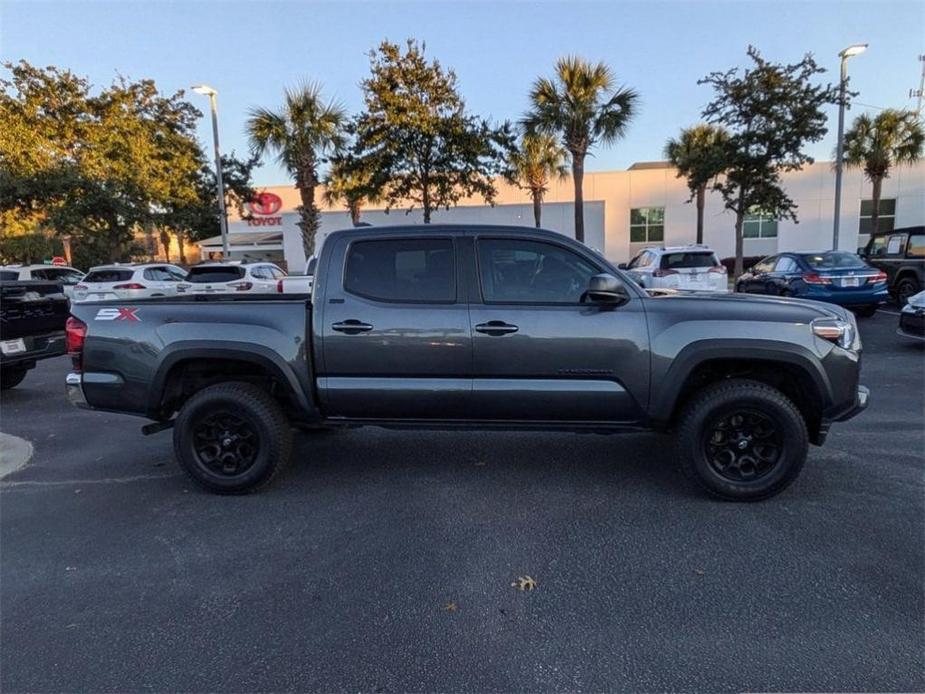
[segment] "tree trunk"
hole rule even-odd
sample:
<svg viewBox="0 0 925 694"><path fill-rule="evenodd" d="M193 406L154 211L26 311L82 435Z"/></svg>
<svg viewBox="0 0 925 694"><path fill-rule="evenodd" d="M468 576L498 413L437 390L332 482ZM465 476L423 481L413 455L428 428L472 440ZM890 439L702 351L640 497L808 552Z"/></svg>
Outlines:
<svg viewBox="0 0 925 694"><path fill-rule="evenodd" d="M426 179L423 181L422 192L423 218L424 224L429 224L431 221L431 204L429 187L429 183Z"/></svg>
<svg viewBox="0 0 925 694"><path fill-rule="evenodd" d="M872 201L873 207L871 217L871 233L876 234L879 230L879 207L882 191L882 182L883 180L881 176L876 176L872 178Z"/></svg>
<svg viewBox="0 0 925 694"><path fill-rule="evenodd" d="M535 228L541 228L541 217L543 193L539 190L532 190L533 209L535 224Z"/></svg>
<svg viewBox="0 0 925 694"><path fill-rule="evenodd" d="M697 217L696 240L696 244L703 244L704 211L705 205L706 185L702 185L697 189L696 199Z"/></svg>
<svg viewBox="0 0 925 694"><path fill-rule="evenodd" d="M162 245L164 249L164 254L165 262L170 262L170 236L168 232L162 230L160 233L160 240Z"/></svg>
<svg viewBox="0 0 925 694"><path fill-rule="evenodd" d="M743 273L743 262L744 240L743 232L745 213L745 189L740 186L736 210L735 233L735 259L733 275L736 281Z"/></svg>
<svg viewBox="0 0 925 694"><path fill-rule="evenodd" d="M177 243L179 251L179 260L182 265L187 265L187 259L185 255L185 236L183 232L177 230L176 235Z"/></svg>
<svg viewBox="0 0 925 694"><path fill-rule="evenodd" d="M585 239L583 219L583 191L584 155L572 152L572 172L575 192L574 211L575 236L576 240L583 243Z"/></svg>
<svg viewBox="0 0 925 694"><path fill-rule="evenodd" d="M358 201L351 201L348 205L348 207L353 227L359 226L361 217L361 203Z"/></svg>
<svg viewBox="0 0 925 694"><path fill-rule="evenodd" d="M301 231L303 249L306 259L310 258L314 253L315 241L319 223L319 214L315 202L315 196L314 171L302 175L302 182L299 186L301 205L299 210L300 216L299 226Z"/></svg>

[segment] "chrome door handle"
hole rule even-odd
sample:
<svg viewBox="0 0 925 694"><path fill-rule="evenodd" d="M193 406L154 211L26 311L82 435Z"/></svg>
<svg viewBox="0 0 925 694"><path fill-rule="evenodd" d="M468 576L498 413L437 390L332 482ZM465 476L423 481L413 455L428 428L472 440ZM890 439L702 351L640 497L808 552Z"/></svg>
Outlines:
<svg viewBox="0 0 925 694"><path fill-rule="evenodd" d="M332 330L344 333L350 335L371 331L373 328L372 324L365 323L355 319L350 319L332 325Z"/></svg>
<svg viewBox="0 0 925 694"><path fill-rule="evenodd" d="M481 324L475 326L475 331L492 336L500 336L517 332L519 328L515 325L508 324L502 321L491 321Z"/></svg>

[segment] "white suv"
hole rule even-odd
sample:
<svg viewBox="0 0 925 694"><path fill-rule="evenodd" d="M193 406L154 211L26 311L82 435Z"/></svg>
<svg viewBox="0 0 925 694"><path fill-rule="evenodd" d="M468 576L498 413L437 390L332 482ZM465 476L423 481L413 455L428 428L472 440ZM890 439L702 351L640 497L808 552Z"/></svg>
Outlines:
<svg viewBox="0 0 925 694"><path fill-rule="evenodd" d="M150 264L117 264L93 267L75 288L74 302L126 299L133 299L176 295L178 285L186 278L186 273L178 266L162 263Z"/></svg>
<svg viewBox="0 0 925 694"><path fill-rule="evenodd" d="M693 291L729 292L727 270L719 261L714 251L705 246L694 245L690 246L647 248L642 251L627 264L621 266L644 288L660 288Z"/></svg>
<svg viewBox="0 0 925 694"><path fill-rule="evenodd" d="M278 282L287 274L275 264L267 262L237 263L233 262L205 263L192 267L187 275L186 281L179 286L180 294L205 294L246 292L253 293L277 293Z"/></svg>

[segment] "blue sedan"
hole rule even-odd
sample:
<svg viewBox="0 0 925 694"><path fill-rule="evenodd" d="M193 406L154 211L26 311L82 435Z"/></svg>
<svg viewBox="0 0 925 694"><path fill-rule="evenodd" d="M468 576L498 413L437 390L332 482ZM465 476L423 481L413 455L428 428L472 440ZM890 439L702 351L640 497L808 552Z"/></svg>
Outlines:
<svg viewBox="0 0 925 694"><path fill-rule="evenodd" d="M840 251L827 251L819 253L784 253L764 259L752 267L737 280L734 290L741 292L797 297L833 303L849 308L863 316L873 315L879 305L889 300L887 277L885 273L869 265L856 254Z"/></svg>

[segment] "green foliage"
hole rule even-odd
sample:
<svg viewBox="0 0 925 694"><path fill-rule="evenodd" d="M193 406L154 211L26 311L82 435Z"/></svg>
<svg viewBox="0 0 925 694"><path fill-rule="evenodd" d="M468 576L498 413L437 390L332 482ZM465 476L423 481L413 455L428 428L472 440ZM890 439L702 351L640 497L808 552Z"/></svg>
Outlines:
<svg viewBox="0 0 925 694"><path fill-rule="evenodd" d="M925 132L922 121L915 112L906 110L886 109L872 118L866 114L858 116L844 137L843 160L848 167L862 168L872 184L873 208L871 218L872 231L876 233L879 229L879 213L882 183L894 166L914 163L922 158L925 145Z"/></svg>
<svg viewBox="0 0 925 694"><path fill-rule="evenodd" d="M430 223L433 210L452 206L464 197L478 195L491 205L496 194L491 177L503 172L505 155L513 142L508 124L497 127L466 113L464 101L458 91L455 72L444 69L438 61L426 61L424 47L408 39L404 52L397 44L384 42L370 54L371 76L362 82L366 109L355 121L356 142L352 156L362 161L362 168L373 173L371 185L384 201L387 209L401 205L422 207L425 223Z"/></svg>
<svg viewBox="0 0 925 694"><path fill-rule="evenodd" d="M43 231L73 237L74 255L87 264L126 259L136 250L132 240L137 229L156 223L171 208L193 204L198 193L190 183L202 165L203 155L193 131L200 112L182 99L183 93L161 96L152 80L133 82L121 77L95 94L86 80L56 67L37 68L24 61L3 65L9 74L0 79L0 209L4 223L3 235ZM32 228L23 228L22 219L28 220ZM14 229L11 220L21 220Z"/></svg>
<svg viewBox="0 0 925 694"><path fill-rule="evenodd" d="M583 207L583 186L584 160L591 148L597 144L610 145L623 137L637 109L638 95L632 88L615 88L616 81L611 68L602 62L594 64L573 55L557 60L555 78L538 78L530 91L531 109L524 119L524 124L528 131L558 136L571 155L573 180L575 187L575 238L584 242Z"/></svg>
<svg viewBox="0 0 925 694"><path fill-rule="evenodd" d="M324 160L324 156L342 147L344 140L343 130L345 113L340 105L332 101L325 103L322 98L320 84L309 83L286 91L283 109L277 112L262 108L252 108L246 126L254 155L259 157L268 152L274 152L278 160L294 178L301 197L300 226L306 258L314 253L315 236L320 225L320 216L315 200L315 189L319 182L318 167Z"/></svg>
<svg viewBox="0 0 925 694"><path fill-rule="evenodd" d="M57 255L63 255L63 245L48 234L38 233L26 233L17 235L11 235L5 234L0 237L0 265L20 263L27 264L40 263Z"/></svg>
<svg viewBox="0 0 925 694"><path fill-rule="evenodd" d="M346 207L354 227L359 224L363 205L367 203L375 203L379 201L379 192L374 184L374 177L368 161L347 151L332 157L329 172L325 179L325 190L323 198L327 206L342 204Z"/></svg>
<svg viewBox="0 0 925 694"><path fill-rule="evenodd" d="M766 61L753 46L747 52L753 66L743 71L736 68L723 72L713 72L698 82L713 87L715 95L702 114L708 122L727 128L729 134L725 175L712 187L723 196L725 207L736 214L736 278L742 273L743 221L749 210L757 208L776 219L791 219L797 221L797 206L782 188L781 172L800 169L814 160L802 151L805 143L820 141L827 131L824 107L838 102L838 89L830 84L818 85L812 82L823 71L809 54L795 64L777 64Z"/></svg>
<svg viewBox="0 0 925 694"><path fill-rule="evenodd" d="M541 204L551 178L564 179L567 175L567 163L569 155L554 135L525 132L522 136L519 146L510 152L508 159L508 168L503 175L513 184L530 191L533 199L535 224L538 229L541 225Z"/></svg>
<svg viewBox="0 0 925 694"><path fill-rule="evenodd" d="M664 155L678 170L678 177L685 177L690 191L689 201L696 199L697 205L697 243L703 243L703 221L705 196L708 185L715 180L726 169L728 155L729 135L723 128L708 124L699 124L682 130L678 139L669 139L665 146Z"/></svg>

